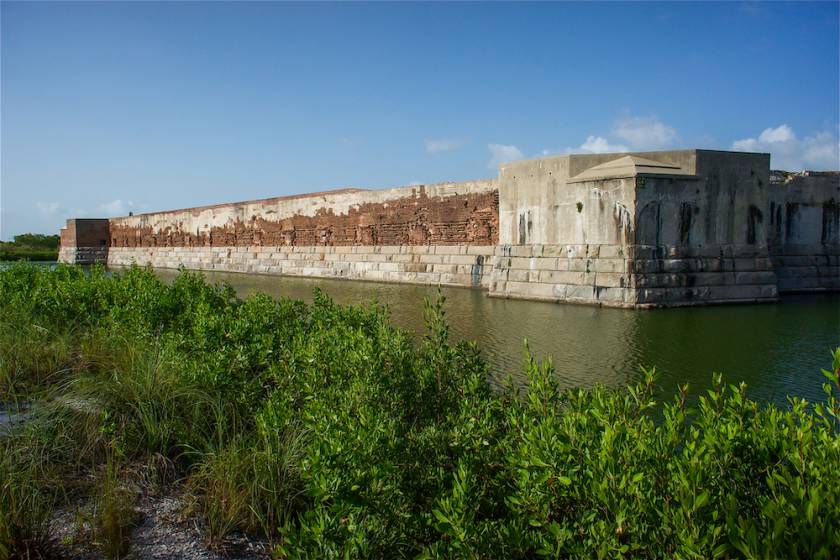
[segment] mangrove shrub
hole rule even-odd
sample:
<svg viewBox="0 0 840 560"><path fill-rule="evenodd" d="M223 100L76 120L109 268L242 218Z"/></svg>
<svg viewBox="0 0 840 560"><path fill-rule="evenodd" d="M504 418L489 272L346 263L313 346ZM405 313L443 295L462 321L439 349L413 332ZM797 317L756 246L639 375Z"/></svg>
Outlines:
<svg viewBox="0 0 840 560"><path fill-rule="evenodd" d="M10 556L43 544L48 508L93 496L107 483L116 497L125 472L142 472L151 492L179 487L194 497L188 507L201 518L208 543L219 546L233 530L269 538L279 558L835 558L840 556L840 410L836 396L840 351L835 353L823 402L809 403L792 397L783 408L752 401L744 384L729 385L715 375L712 389L693 399L685 386L675 395L660 395L653 370L629 388L558 389L551 363L524 355L528 386L493 391L488 383L488 366L475 344L450 342L442 297L426 305L427 334L420 340L390 324L387 310L377 305L340 306L316 290L312 304L256 294L240 300L229 286L210 285L199 275L183 271L171 284L163 282L150 270L135 267L118 273L64 266L51 269L17 265L0 271L0 400L31 405L29 419L0 438L0 551ZM124 551L122 516L114 516L120 537L114 550ZM100 500L101 511L123 511ZM820 372L801 372L820 383Z"/></svg>

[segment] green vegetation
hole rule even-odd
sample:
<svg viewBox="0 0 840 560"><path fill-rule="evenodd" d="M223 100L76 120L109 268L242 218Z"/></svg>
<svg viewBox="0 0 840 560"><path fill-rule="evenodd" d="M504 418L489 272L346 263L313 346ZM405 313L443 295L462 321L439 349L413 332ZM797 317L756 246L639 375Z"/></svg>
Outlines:
<svg viewBox="0 0 840 560"><path fill-rule="evenodd" d="M0 272L0 391L5 402L31 402L31 418L0 438L0 557L33 555L44 547L50 510L87 497L94 501L94 541L108 557L122 557L130 550L131 500L123 481L133 476L159 493L176 486L194 497L189 506L200 515L209 544L220 545L233 530L267 536L280 558L665 558L835 558L840 556L840 406L834 394L840 351L836 351L824 402L811 404L793 398L786 410L748 400L745 386L726 386L719 377L694 408L687 405L687 388L660 403L652 370L640 384L624 389L557 390L551 365L526 355L528 390L490 391L485 363L474 344L450 344L442 300L426 305L428 331L420 344L390 324L386 310L376 306L339 306L317 291L312 304L256 294L240 301L229 286L207 285L200 275L183 272L168 286L147 269L133 268L119 274L60 265L53 270L16 264Z"/></svg>
<svg viewBox="0 0 840 560"><path fill-rule="evenodd" d="M59 235L28 234L21 234L14 237L12 242L4 242L0 241L0 261L15 261L19 260L32 261L57 261L58 254L60 243Z"/></svg>

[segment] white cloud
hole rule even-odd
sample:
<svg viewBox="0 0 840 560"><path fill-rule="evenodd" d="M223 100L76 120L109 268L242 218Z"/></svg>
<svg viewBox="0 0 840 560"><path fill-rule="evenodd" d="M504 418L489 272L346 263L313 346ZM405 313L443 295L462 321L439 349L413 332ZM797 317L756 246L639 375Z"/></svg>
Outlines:
<svg viewBox="0 0 840 560"><path fill-rule="evenodd" d="M767 128L760 134L759 139L760 142L764 143L785 142L795 140L795 135L791 127L785 124L783 124L775 128Z"/></svg>
<svg viewBox="0 0 840 560"><path fill-rule="evenodd" d="M520 159L523 159L523 153L514 145L488 144L488 149L491 154L491 158L488 164L489 168L494 169L501 164Z"/></svg>
<svg viewBox="0 0 840 560"><path fill-rule="evenodd" d="M51 218L56 215L61 205L57 202L44 202L40 201L36 203L36 208L39 214L46 218Z"/></svg>
<svg viewBox="0 0 840 560"><path fill-rule="evenodd" d="M584 143L579 148L568 150L580 153L599 153L622 152L629 151L626 146L619 144L610 144L608 140L600 136L589 135Z"/></svg>
<svg viewBox="0 0 840 560"><path fill-rule="evenodd" d="M791 127L785 123L773 128L767 128L762 131L757 138L746 138L733 142L731 149L736 151L759 152L769 152L771 156L771 168L795 171L804 169L817 170L835 170L840 169L840 144L835 136L829 132L819 132L814 135L799 139Z"/></svg>
<svg viewBox="0 0 840 560"><path fill-rule="evenodd" d="M567 147L564 149L543 149L540 155L544 156L570 154L592 154L628 152L629 148L622 144L611 143L608 139L601 136L590 135L579 147Z"/></svg>
<svg viewBox="0 0 840 560"><path fill-rule="evenodd" d="M634 150L655 150L669 148L673 146L677 136L676 129L662 123L657 117L623 117L617 120L612 129L612 135L618 139L624 141Z"/></svg>
<svg viewBox="0 0 840 560"><path fill-rule="evenodd" d="M543 150L543 155L548 155L554 153L618 153L631 151L639 151L665 149L673 147L677 138L676 130L662 122L656 117L638 117L627 116L616 119L608 135L591 134L579 147L568 147L564 150Z"/></svg>
<svg viewBox="0 0 840 560"><path fill-rule="evenodd" d="M441 138L439 139L430 139L425 141L425 149L427 153L432 154L457 150L463 145L463 142L457 139L449 138Z"/></svg>
<svg viewBox="0 0 840 560"><path fill-rule="evenodd" d="M120 199L116 199L99 205L96 209L96 213L104 216L105 217L124 216L134 209L134 203L130 201L124 201Z"/></svg>

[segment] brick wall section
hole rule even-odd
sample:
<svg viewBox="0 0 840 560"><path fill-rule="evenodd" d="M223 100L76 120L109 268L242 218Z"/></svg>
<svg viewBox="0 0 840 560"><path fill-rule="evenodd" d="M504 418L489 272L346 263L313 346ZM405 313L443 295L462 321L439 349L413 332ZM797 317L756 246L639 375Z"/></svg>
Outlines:
<svg viewBox="0 0 840 560"><path fill-rule="evenodd" d="M69 219L65 227L61 229L60 233L61 247L107 247L109 244L109 219Z"/></svg>
<svg viewBox="0 0 840 560"><path fill-rule="evenodd" d="M59 261L68 263L83 264L105 263L107 259L110 225L108 219L69 219L60 232L60 240Z"/></svg>
<svg viewBox="0 0 840 560"><path fill-rule="evenodd" d="M186 247L315 246L494 245L498 243L498 191L492 182L471 182L378 191L346 190L299 197L290 197L121 218L111 220L110 247Z"/></svg>

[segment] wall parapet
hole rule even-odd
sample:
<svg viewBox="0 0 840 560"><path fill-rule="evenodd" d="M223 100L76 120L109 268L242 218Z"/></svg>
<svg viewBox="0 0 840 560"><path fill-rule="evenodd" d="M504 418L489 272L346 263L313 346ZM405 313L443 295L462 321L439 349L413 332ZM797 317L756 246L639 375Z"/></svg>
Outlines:
<svg viewBox="0 0 840 560"><path fill-rule="evenodd" d="M294 197L287 197L148 214L111 219L110 242L111 247L232 246L396 245L495 245L498 241L498 192L493 181L471 181L373 191L351 189Z"/></svg>

